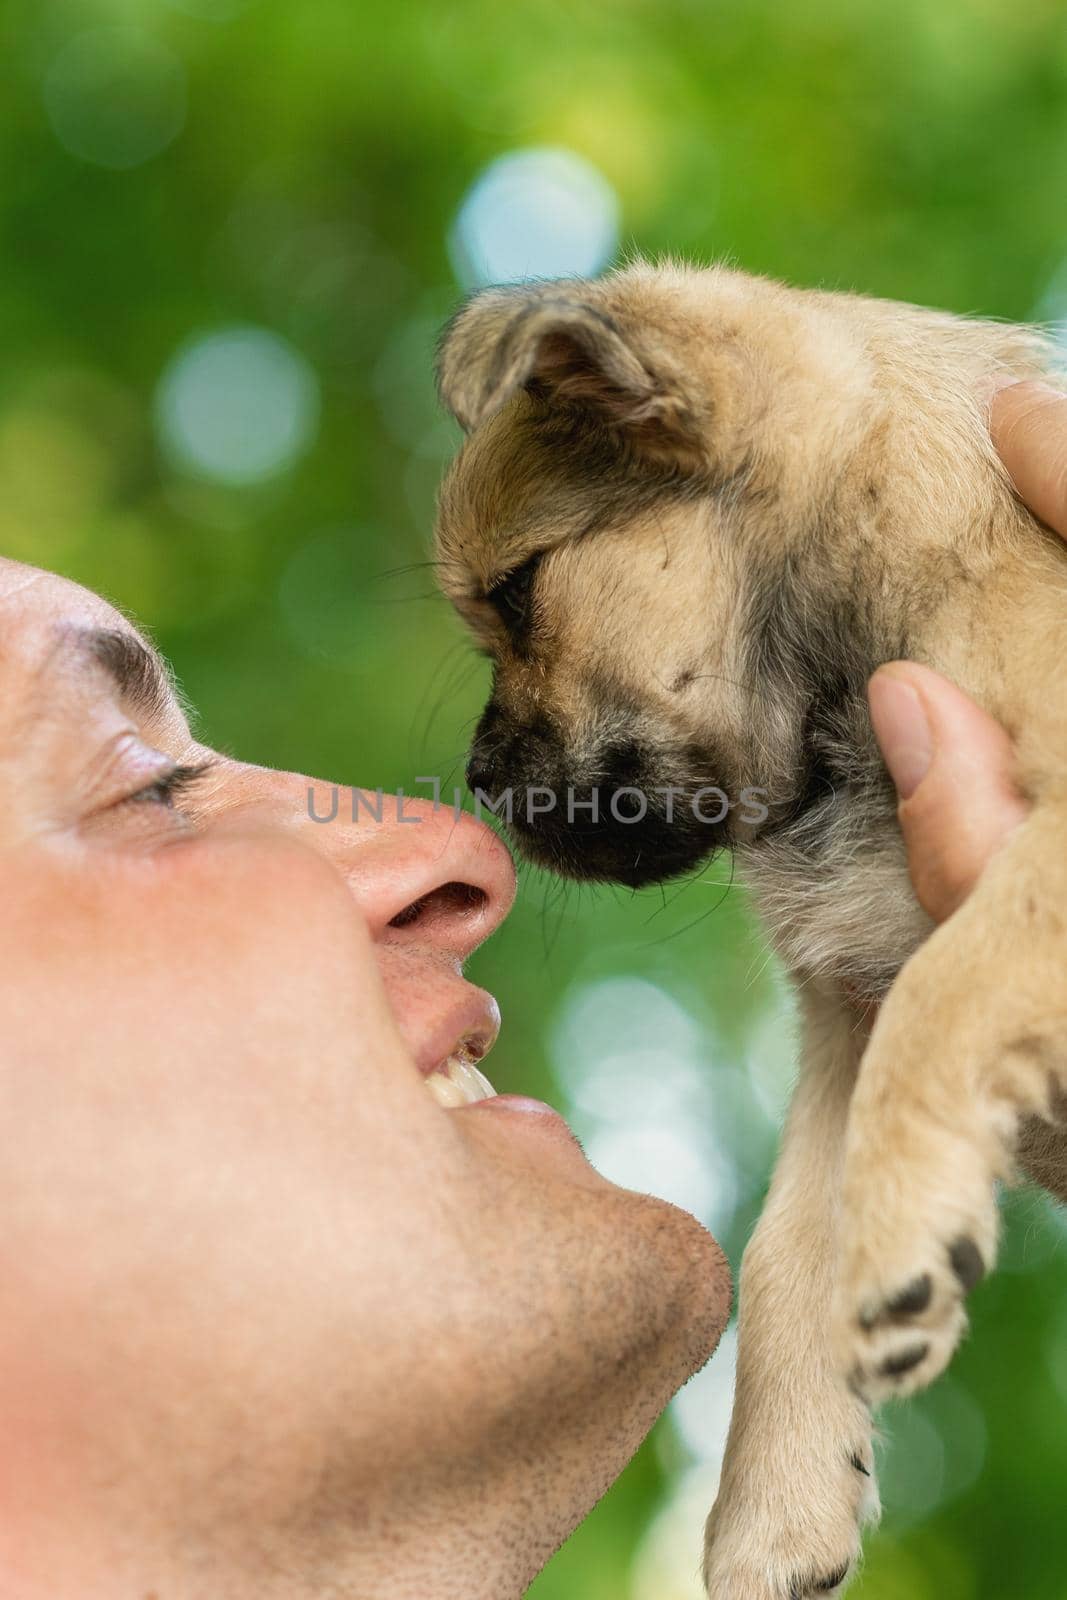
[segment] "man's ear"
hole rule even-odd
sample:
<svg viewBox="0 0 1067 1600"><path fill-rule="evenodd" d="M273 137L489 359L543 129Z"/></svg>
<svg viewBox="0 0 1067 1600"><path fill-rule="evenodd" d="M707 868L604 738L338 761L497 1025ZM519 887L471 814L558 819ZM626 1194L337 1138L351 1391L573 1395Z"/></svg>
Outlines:
<svg viewBox="0 0 1067 1600"><path fill-rule="evenodd" d="M654 359L625 334L610 314L581 297L587 285L559 283L528 290L487 290L466 303L446 329L439 346L438 377L441 399L468 433L489 419L522 387L555 403L588 407L643 455L695 469L704 464L702 416L690 398L681 376L669 370L662 356Z"/></svg>

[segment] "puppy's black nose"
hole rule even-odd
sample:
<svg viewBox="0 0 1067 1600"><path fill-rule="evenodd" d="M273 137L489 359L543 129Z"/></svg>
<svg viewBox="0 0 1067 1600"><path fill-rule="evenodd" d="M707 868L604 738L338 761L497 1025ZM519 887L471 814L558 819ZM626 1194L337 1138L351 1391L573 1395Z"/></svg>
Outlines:
<svg viewBox="0 0 1067 1600"><path fill-rule="evenodd" d="M562 756L563 746L560 734L544 717L536 717L527 722L518 723L491 700L481 718L473 738L466 773L469 788L491 794L507 787L518 788L528 784L545 785L555 783Z"/></svg>
<svg viewBox="0 0 1067 1600"><path fill-rule="evenodd" d="M498 767L485 753L480 753L476 749L471 752L466 769L466 779L468 787L472 793L480 791L486 795L491 792L498 780Z"/></svg>
<svg viewBox="0 0 1067 1600"><path fill-rule="evenodd" d="M466 768L466 779L470 791L488 793L499 780L502 768L500 761L503 718L499 708L494 701L490 699L479 721L472 743Z"/></svg>

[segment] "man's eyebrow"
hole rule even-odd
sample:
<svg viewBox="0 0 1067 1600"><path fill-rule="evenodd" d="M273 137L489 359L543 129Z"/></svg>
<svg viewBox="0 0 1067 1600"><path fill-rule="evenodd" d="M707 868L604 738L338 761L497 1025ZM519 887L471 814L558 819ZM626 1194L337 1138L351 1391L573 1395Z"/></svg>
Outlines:
<svg viewBox="0 0 1067 1600"><path fill-rule="evenodd" d="M80 645L88 654L111 678L123 700L148 717L162 718L173 706L177 697L176 687L161 657L133 634L121 629L92 628L78 631L77 638Z"/></svg>

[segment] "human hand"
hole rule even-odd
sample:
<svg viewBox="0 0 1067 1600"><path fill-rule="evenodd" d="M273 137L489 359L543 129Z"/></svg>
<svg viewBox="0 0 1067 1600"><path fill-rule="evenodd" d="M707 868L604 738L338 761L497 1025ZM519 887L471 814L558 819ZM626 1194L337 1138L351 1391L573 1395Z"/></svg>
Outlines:
<svg viewBox="0 0 1067 1600"><path fill-rule="evenodd" d="M949 681L917 663L894 662L881 667L871 679L868 691L873 727L900 798L898 814L907 849L910 874L919 902L936 921L947 919L969 894L986 863L1027 813L1027 804L1015 785L1013 745L1004 729ZM991 435L1023 501L1046 523L1067 539L1067 395L1037 383L1020 383L1002 389L993 400Z"/></svg>

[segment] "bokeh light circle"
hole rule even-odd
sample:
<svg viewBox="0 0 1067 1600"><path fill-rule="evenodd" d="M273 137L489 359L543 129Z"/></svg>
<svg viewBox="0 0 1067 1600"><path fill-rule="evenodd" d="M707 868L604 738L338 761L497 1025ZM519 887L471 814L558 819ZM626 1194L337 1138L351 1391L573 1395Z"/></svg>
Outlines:
<svg viewBox="0 0 1067 1600"><path fill-rule="evenodd" d="M589 1163L609 1181L637 1193L656 1196L688 1212L717 1234L729 1225L738 1199L738 1182L729 1158L715 1149L711 1139L694 1138L690 1129L679 1123L640 1126L636 1121L630 1124L600 1127L585 1133L583 1143Z"/></svg>
<svg viewBox="0 0 1067 1600"><path fill-rule="evenodd" d="M720 1463L723 1458L733 1406L736 1377L737 1347L737 1323L732 1321L723 1336L712 1360L681 1389L670 1403L669 1411L676 1434L690 1460Z"/></svg>
<svg viewBox="0 0 1067 1600"><path fill-rule="evenodd" d="M125 27L103 27L78 34L63 47L44 75L43 92L45 108L54 133L66 150L83 161L115 170L132 169L162 152L183 130L186 112L186 79L182 63L167 48L139 30Z"/></svg>
<svg viewBox="0 0 1067 1600"><path fill-rule="evenodd" d="M499 157L478 177L462 203L451 230L449 246L454 268L462 284L471 288L526 279L589 275L601 270L615 253L619 232L619 204L613 188L595 167L571 151L554 148L529 148Z"/></svg>
<svg viewBox="0 0 1067 1600"><path fill-rule="evenodd" d="M674 994L640 977L620 975L577 984L565 997L550 1034L549 1045L555 1074L566 1095L569 1117L594 1167L611 1181L643 1193L656 1195L686 1209L715 1231L727 1227L739 1202L740 1180L733 1154L720 1135L710 1086L712 1061L719 1044Z"/></svg>
<svg viewBox="0 0 1067 1600"><path fill-rule="evenodd" d="M680 1475L672 1484L662 1504L645 1530L635 1553L626 1600L706 1600L706 1590L699 1573L699 1558L708 1511L717 1496L719 1481L719 1464L702 1461Z"/></svg>
<svg viewBox="0 0 1067 1600"><path fill-rule="evenodd" d="M703 1108L708 1083L711 1043L695 1018L673 995L643 977L620 974L575 985L568 991L552 1027L550 1043L555 1073L572 1106L608 1121L627 1117L636 1104L643 1117L686 1115L695 1096Z"/></svg>
<svg viewBox="0 0 1067 1600"><path fill-rule="evenodd" d="M319 385L313 369L288 342L267 329L250 326L232 326L198 337L178 352L160 378L155 405L157 434L164 453L180 468L217 482L239 486L260 483L290 468L308 448L316 431L319 412Z"/></svg>

